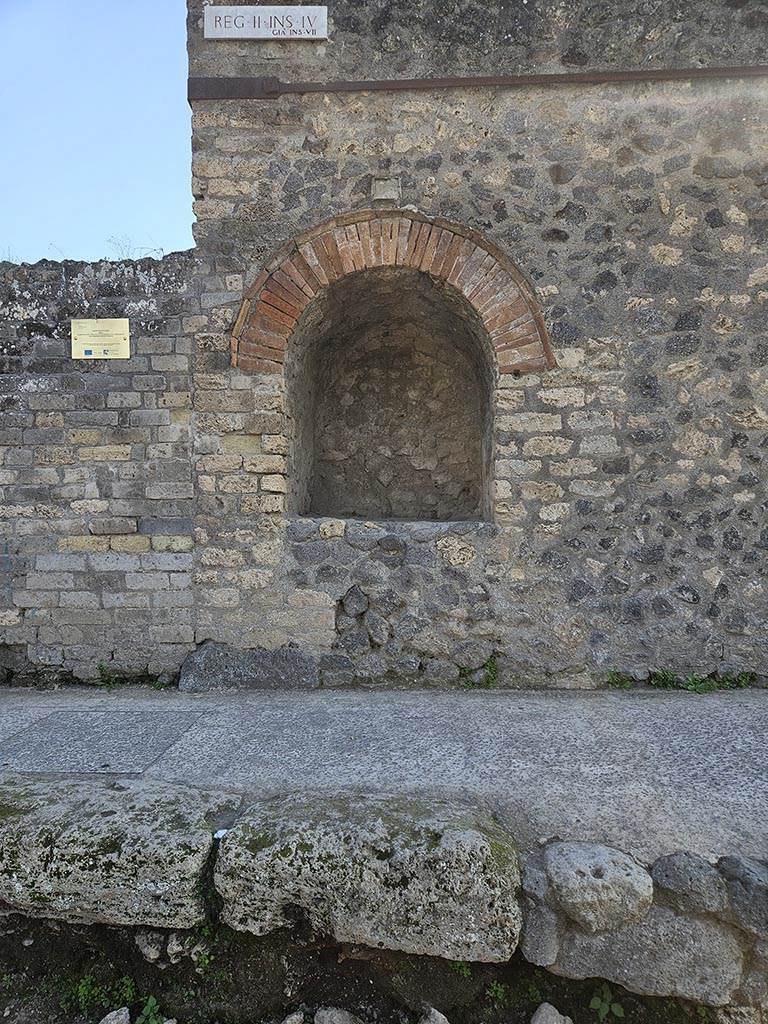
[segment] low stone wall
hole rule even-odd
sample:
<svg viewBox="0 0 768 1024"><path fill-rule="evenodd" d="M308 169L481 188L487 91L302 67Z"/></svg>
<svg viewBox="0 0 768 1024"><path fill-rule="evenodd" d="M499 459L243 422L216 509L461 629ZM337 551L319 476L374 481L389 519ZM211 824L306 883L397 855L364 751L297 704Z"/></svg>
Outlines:
<svg viewBox="0 0 768 1024"><path fill-rule="evenodd" d="M194 640L191 612L192 490L190 431L190 389L191 343L183 334L188 310L195 308L191 278L194 255L180 252L158 260L89 263L43 261L33 266L0 263L0 666L36 676L97 678L100 663L106 672L123 671L140 677L174 671ZM74 360L70 358L70 321L74 317L130 317L133 355L127 360Z"/></svg>
<svg viewBox="0 0 768 1024"><path fill-rule="evenodd" d="M0 912L77 923L187 930L218 920L238 931L261 937L303 919L313 931L343 943L466 962L505 963L519 947L527 961L570 979L603 978L639 994L678 997L707 1006L768 1005L768 865L740 856L725 856L714 865L697 856L677 852L645 867L621 851L589 843L546 840L535 850L520 851L513 835L481 806L437 799L366 797L360 794L258 801L241 808L239 799L136 781L36 781L8 776L0 785Z"/></svg>

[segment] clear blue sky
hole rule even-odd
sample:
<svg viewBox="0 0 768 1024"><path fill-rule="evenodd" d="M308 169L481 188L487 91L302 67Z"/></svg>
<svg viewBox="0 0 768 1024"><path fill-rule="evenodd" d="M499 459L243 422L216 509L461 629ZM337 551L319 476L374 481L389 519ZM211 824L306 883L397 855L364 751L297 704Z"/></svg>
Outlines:
<svg viewBox="0 0 768 1024"><path fill-rule="evenodd" d="M190 113L186 100L185 0L0 0L0 258L31 262L44 258L94 259L158 254L191 246Z"/></svg>

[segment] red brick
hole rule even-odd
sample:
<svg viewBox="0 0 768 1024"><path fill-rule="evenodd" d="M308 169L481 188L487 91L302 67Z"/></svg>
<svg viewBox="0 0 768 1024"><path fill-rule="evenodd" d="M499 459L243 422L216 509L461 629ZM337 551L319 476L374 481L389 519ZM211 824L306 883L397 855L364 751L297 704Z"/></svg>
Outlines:
<svg viewBox="0 0 768 1024"><path fill-rule="evenodd" d="M353 259L349 248L345 229L342 227L338 227L332 230L334 239L341 263L343 274L345 275L353 272L355 268Z"/></svg>
<svg viewBox="0 0 768 1024"><path fill-rule="evenodd" d="M461 235L455 235L450 244L440 271L442 278L447 279L450 277L465 240Z"/></svg>
<svg viewBox="0 0 768 1024"><path fill-rule="evenodd" d="M493 344L494 350L498 353L512 349L518 349L523 347L528 344L537 343L541 343L537 331L530 331L524 334L511 333L494 339Z"/></svg>
<svg viewBox="0 0 768 1024"><path fill-rule="evenodd" d="M471 240L465 238L462 241L456 260L448 277L448 282L456 286L459 278L466 268L469 262L477 251L477 248Z"/></svg>
<svg viewBox="0 0 768 1024"><path fill-rule="evenodd" d="M504 353L498 358L500 372L527 372L538 369L547 369L547 359L542 351L540 344L532 344L521 349Z"/></svg>
<svg viewBox="0 0 768 1024"><path fill-rule="evenodd" d="M371 233L373 249L374 249L375 266L383 266L385 259L385 235L386 227L382 220L377 218L371 222Z"/></svg>
<svg viewBox="0 0 768 1024"><path fill-rule="evenodd" d="M477 261L472 269L468 267L465 274L461 275L458 282L458 286L465 296L468 296L483 279L488 275L495 265L495 259L490 254L485 253L478 263Z"/></svg>
<svg viewBox="0 0 768 1024"><path fill-rule="evenodd" d="M232 331L232 337L236 339L240 336L250 311L251 303L250 299L244 299L241 305L239 313Z"/></svg>
<svg viewBox="0 0 768 1024"><path fill-rule="evenodd" d="M279 351L284 351L287 344L287 337L267 330L255 330L249 327L241 341L240 345L241 349L245 349L249 345L257 345L266 346Z"/></svg>
<svg viewBox="0 0 768 1024"><path fill-rule="evenodd" d="M254 336L263 332L268 333L273 333L281 336L288 337L292 332L293 328L283 324L273 318L258 314L251 317L247 328L244 337L252 339Z"/></svg>
<svg viewBox="0 0 768 1024"><path fill-rule="evenodd" d="M295 256L284 261L281 267L283 271L303 293L310 300L316 293L316 289L311 286L302 274L297 266L297 262Z"/></svg>
<svg viewBox="0 0 768 1024"><path fill-rule="evenodd" d="M398 239L396 255L396 265L404 265L408 244L409 236L413 222L409 219L404 218L400 218L399 222Z"/></svg>
<svg viewBox="0 0 768 1024"><path fill-rule="evenodd" d="M327 254L336 273L337 278L344 276L344 270L342 261L337 246L334 230L332 229L320 236L320 240L324 246Z"/></svg>
<svg viewBox="0 0 768 1024"><path fill-rule="evenodd" d="M422 271L429 271L433 262L437 247L443 232L441 228L434 225L431 231L419 266Z"/></svg>
<svg viewBox="0 0 768 1024"><path fill-rule="evenodd" d="M255 297L266 282L271 272L272 271L265 268L260 273L254 281L249 287L245 293L245 297L248 299Z"/></svg>
<svg viewBox="0 0 768 1024"><path fill-rule="evenodd" d="M247 373L281 374L283 371L283 367L282 363L264 359L247 357L244 356L239 360L238 365L242 372Z"/></svg>
<svg viewBox="0 0 768 1024"><path fill-rule="evenodd" d="M316 277L321 286L325 286L329 284L329 279L321 262L313 246L309 243L304 243L299 248L299 252Z"/></svg>
<svg viewBox="0 0 768 1024"><path fill-rule="evenodd" d="M396 219L391 218L382 219L382 264L388 266L394 266L396 261L398 223Z"/></svg>
<svg viewBox="0 0 768 1024"><path fill-rule="evenodd" d="M370 223L367 221L362 221L357 225L358 233L360 240L361 250L365 267L369 268L374 265L370 230Z"/></svg>
<svg viewBox="0 0 768 1024"><path fill-rule="evenodd" d="M284 348L277 348L270 344L257 344L250 342L243 342L241 346L241 356L251 358L255 357L266 358L281 362L283 361L283 356Z"/></svg>
<svg viewBox="0 0 768 1024"><path fill-rule="evenodd" d="M416 243L423 223L419 221L411 221L411 225L409 231L407 241L404 249L403 260L403 265L407 266L411 265L411 261Z"/></svg>
<svg viewBox="0 0 768 1024"><path fill-rule="evenodd" d="M284 288L283 285L272 276L259 297L259 301L267 301L264 297L267 293L276 297L289 306L295 311L296 320L307 303L303 300L297 300L296 295ZM277 305L276 303L270 302L269 305ZM252 306L251 316L255 307L256 306ZM277 308L283 308L278 305Z"/></svg>
<svg viewBox="0 0 768 1024"><path fill-rule="evenodd" d="M265 303L278 309L285 313L293 316L295 321L300 316L301 312L299 308L276 293L265 288L260 295L259 301Z"/></svg>
<svg viewBox="0 0 768 1024"><path fill-rule="evenodd" d="M259 301L255 308L256 314L267 318L285 326L292 330L296 323L296 317L285 313L273 306L269 305L265 302Z"/></svg>
<svg viewBox="0 0 768 1024"><path fill-rule="evenodd" d="M415 268L419 267L430 235L432 230L432 225L427 222L423 222L420 227L419 233L414 245L409 264Z"/></svg>
<svg viewBox="0 0 768 1024"><path fill-rule="evenodd" d="M362 245L356 224L346 226L346 236L350 254L352 259L354 270L361 270L365 268L365 262Z"/></svg>
<svg viewBox="0 0 768 1024"><path fill-rule="evenodd" d="M475 307L485 321L485 317L492 317L509 303L514 301L519 297L520 293L516 285L511 279L507 278L506 284L495 292L492 296L482 303L477 303Z"/></svg>
<svg viewBox="0 0 768 1024"><path fill-rule="evenodd" d="M457 287L466 295L470 293L480 281L486 277L495 264L494 258L481 247L477 247L475 251L457 280Z"/></svg>
<svg viewBox="0 0 768 1024"><path fill-rule="evenodd" d="M323 288L323 283L316 271L318 267L312 267L308 262L305 256L300 250L296 250L292 256L291 261L296 267L315 295Z"/></svg>
<svg viewBox="0 0 768 1024"><path fill-rule="evenodd" d="M527 303L521 298L505 305L492 315L483 317L483 321L488 331L492 334L498 330L513 326L523 319L532 319Z"/></svg>
<svg viewBox="0 0 768 1024"><path fill-rule="evenodd" d="M509 280L505 270L497 263L490 273L474 286L467 298L479 311L485 303L494 298L505 286Z"/></svg>
<svg viewBox="0 0 768 1024"><path fill-rule="evenodd" d="M449 230L443 229L441 233L431 265L428 270L431 275L437 278L441 278L443 265L450 246L453 240L456 236Z"/></svg>
<svg viewBox="0 0 768 1024"><path fill-rule="evenodd" d="M327 283L335 281L339 276L333 263L321 238L312 239L311 247L322 270L325 275Z"/></svg>
<svg viewBox="0 0 768 1024"><path fill-rule="evenodd" d="M293 301L295 305L302 309L306 307L310 300L305 294L291 279L282 269L276 269L269 279L268 286L279 294L284 294L287 301Z"/></svg>

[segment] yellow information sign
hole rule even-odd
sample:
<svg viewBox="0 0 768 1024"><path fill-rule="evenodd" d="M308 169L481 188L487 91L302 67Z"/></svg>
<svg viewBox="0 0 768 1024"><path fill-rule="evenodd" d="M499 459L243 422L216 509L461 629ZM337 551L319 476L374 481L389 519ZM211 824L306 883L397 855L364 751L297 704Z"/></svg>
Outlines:
<svg viewBox="0 0 768 1024"><path fill-rule="evenodd" d="M130 326L128 318L101 318L99 319L71 319L71 353L73 359L130 359Z"/></svg>

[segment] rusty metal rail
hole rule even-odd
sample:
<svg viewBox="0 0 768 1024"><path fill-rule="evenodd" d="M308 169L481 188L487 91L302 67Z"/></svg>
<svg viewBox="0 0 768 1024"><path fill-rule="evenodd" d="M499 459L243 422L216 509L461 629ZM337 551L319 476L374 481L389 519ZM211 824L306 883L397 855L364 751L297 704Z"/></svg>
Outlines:
<svg viewBox="0 0 768 1024"><path fill-rule="evenodd" d="M480 88L491 87L522 88L534 86L595 85L635 82L656 82L768 77L768 65L739 66L699 68L610 70L556 74L507 75L367 80L339 80L324 82L284 82L274 76L254 77L190 77L188 81L188 101L209 100L246 99L267 100L290 94L301 95L312 93L349 93Z"/></svg>

